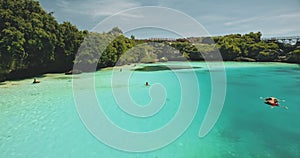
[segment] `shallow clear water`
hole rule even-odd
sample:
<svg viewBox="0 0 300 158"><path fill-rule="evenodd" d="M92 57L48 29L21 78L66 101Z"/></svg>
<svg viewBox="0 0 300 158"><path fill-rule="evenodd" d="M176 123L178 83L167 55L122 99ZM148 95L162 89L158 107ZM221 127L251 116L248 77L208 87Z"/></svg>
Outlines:
<svg viewBox="0 0 300 158"><path fill-rule="evenodd" d="M211 132L203 138L198 137L199 128L203 120L210 98L210 77L205 64L200 62L195 62L191 65L204 67L195 71L198 78L200 90L200 104L196 115L191 125L184 134L174 142L161 149L144 153L137 153L125 152L111 148L97 140L86 128L77 113L72 90L72 77L61 74L48 74L40 78L41 84L31 84L32 79L6 82L0 85L0 157L133 157L253 157L300 157L300 97L300 69L298 65L277 63L243 63L231 62L225 63L227 79L227 90L225 103L220 117ZM159 83L164 86L167 96L164 107L153 117L141 119L126 114L119 108L113 98L111 82L112 70L104 70L95 73L95 91L98 99L101 103L103 110L112 122L123 128L133 131L142 132L158 129L170 121L178 109L181 93L180 84L173 71L162 71L146 72L134 71L130 79L128 88L134 101L138 104L145 105L150 101L149 88L144 86L145 80L151 83ZM280 104L289 106L288 110L281 108L269 108L259 97L275 96L286 101ZM84 78L87 74L75 75L77 79ZM181 73L191 73L191 70L177 70ZM121 85L116 88L127 88ZM172 64L184 65L178 62ZM127 71L128 66L122 70Z"/></svg>

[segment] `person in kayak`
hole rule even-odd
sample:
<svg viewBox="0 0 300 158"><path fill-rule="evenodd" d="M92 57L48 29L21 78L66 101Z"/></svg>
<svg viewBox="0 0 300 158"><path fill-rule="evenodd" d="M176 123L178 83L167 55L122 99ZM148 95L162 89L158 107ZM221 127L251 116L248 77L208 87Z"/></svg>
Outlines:
<svg viewBox="0 0 300 158"><path fill-rule="evenodd" d="M265 98L264 97L260 97L260 99L262 99L266 101L264 103L271 106L270 107L270 108L274 108L275 106L280 107L287 109L288 109L288 106L283 106L279 104L279 100L281 102L285 102L285 100L281 100L277 98L273 97L269 97Z"/></svg>
<svg viewBox="0 0 300 158"><path fill-rule="evenodd" d="M274 106L280 106L278 102L278 99L274 97L267 97L269 98L265 98L265 103L271 106L272 109Z"/></svg>

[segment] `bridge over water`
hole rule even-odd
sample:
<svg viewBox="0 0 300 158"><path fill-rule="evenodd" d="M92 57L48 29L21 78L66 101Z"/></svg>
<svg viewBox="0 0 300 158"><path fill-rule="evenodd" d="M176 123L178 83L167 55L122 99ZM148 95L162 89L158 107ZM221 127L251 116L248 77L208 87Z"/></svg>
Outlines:
<svg viewBox="0 0 300 158"><path fill-rule="evenodd" d="M265 37L260 40L267 41L275 41L280 43L295 44L298 42L300 42L300 36L286 36L282 37Z"/></svg>

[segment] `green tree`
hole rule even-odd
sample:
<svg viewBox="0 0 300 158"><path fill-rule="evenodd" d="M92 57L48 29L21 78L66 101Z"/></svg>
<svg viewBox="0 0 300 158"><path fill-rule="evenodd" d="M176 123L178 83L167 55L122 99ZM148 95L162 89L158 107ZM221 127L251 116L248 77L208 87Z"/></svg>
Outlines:
<svg viewBox="0 0 300 158"><path fill-rule="evenodd" d="M40 5L39 2L31 0L0 0L0 69L2 76L12 76L17 75L18 77L22 77L22 71L24 76L34 75L44 73L51 71L60 72L65 70L64 67L70 67L75 54L86 33L85 31L80 31L69 23L59 24L52 15L52 13L48 13L43 10ZM63 64L66 66L59 66Z"/></svg>

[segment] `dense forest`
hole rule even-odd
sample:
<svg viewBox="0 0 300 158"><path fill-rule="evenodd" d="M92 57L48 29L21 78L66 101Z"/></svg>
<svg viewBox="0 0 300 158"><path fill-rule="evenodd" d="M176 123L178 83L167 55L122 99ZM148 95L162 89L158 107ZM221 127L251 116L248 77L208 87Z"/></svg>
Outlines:
<svg viewBox="0 0 300 158"><path fill-rule="evenodd" d="M52 15L54 13L48 13L43 10L38 2L31 0L1 0L0 3L0 80L29 77L48 72L57 72L66 71L72 68L72 64L74 59L74 55L85 37L88 31L80 31L73 25L67 22L60 24L56 21Z"/></svg>
<svg viewBox="0 0 300 158"><path fill-rule="evenodd" d="M300 63L300 43L298 42L294 45L279 43L275 41L262 41L260 32L242 35L236 34L214 37L194 37L183 39L170 40L154 39L135 39L134 35L129 38L124 36L121 30L115 26L111 31L104 33L98 33L78 30L77 27L68 22L58 23L53 16L53 12L48 13L44 11L38 2L31 0L0 0L0 81L11 79L17 79L35 76L51 72L65 72L71 70L74 64L95 65L99 69L104 67L134 63L139 62L150 62L174 60L189 60L193 61L214 60L214 54L219 51L225 61L275 61L296 63ZM83 69L80 71L89 71L89 69ZM77 53L80 55L75 59Z"/></svg>

